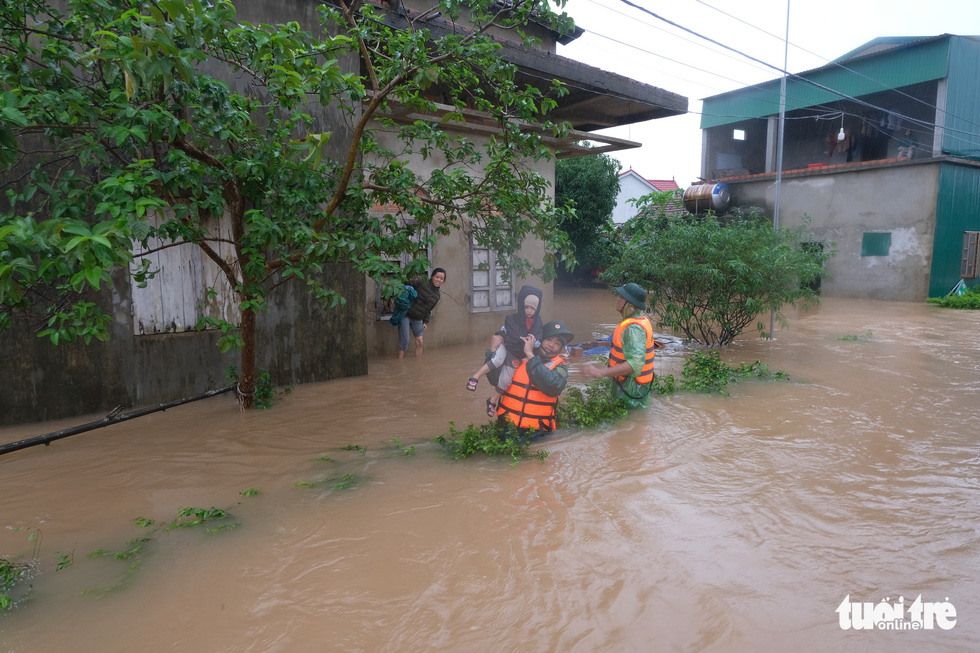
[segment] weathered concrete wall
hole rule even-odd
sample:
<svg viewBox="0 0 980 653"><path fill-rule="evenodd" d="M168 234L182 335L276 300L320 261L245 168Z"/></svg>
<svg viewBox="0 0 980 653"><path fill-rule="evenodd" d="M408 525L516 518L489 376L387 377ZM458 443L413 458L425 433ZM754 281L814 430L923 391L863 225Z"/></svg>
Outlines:
<svg viewBox="0 0 980 653"><path fill-rule="evenodd" d="M867 298L901 301L922 301L927 297L935 227L939 169L939 163L911 161L808 173L800 173L784 176L780 196L780 224L790 226L798 224L805 214L812 218L811 229L820 240L835 242L838 253L828 264L830 277L822 280L822 294L827 296ZM733 206L760 206L772 217L775 198L774 177L769 176L759 179L726 181L733 193ZM861 256L863 234L867 232L892 234L888 256Z"/></svg>
<svg viewBox="0 0 980 653"><path fill-rule="evenodd" d="M129 281L123 274L116 274L113 287L102 291L97 302L114 317L111 340L87 345L79 342L53 346L48 339L34 335L42 323L24 324L0 333L0 425L32 422L108 411L121 404L125 409L170 401L227 385L226 367L240 365L238 352L220 353L216 343L221 334L212 331L149 335L133 335ZM326 310L308 296L301 281L281 286L270 298L268 310L257 317L257 366L270 372L277 386L367 374L363 317L353 301L344 308ZM364 277L339 266L324 272L332 286L345 288L351 298L363 295Z"/></svg>

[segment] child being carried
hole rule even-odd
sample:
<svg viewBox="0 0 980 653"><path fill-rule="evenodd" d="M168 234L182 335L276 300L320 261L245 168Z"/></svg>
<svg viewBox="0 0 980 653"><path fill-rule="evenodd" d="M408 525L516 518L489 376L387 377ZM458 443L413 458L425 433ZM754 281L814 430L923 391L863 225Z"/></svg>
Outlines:
<svg viewBox="0 0 980 653"><path fill-rule="evenodd" d="M487 401L487 415L495 419L499 397L509 387L514 373L524 359L524 342L522 338L533 334L538 342L541 338L543 326L540 318L542 291L536 287L525 285L520 288L518 295L518 304L521 308L513 314L506 316L504 326L492 338L490 351L493 356L467 381L467 389L475 392L480 378L493 372L499 370L494 394Z"/></svg>

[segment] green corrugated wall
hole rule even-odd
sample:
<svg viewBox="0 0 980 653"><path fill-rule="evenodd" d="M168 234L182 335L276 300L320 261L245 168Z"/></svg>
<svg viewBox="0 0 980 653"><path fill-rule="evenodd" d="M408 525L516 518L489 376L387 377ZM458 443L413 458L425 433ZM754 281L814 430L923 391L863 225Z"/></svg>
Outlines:
<svg viewBox="0 0 980 653"><path fill-rule="evenodd" d="M980 168L946 163L942 163L939 174L936 221L929 291L929 297L940 297L950 292L960 279L960 269L964 231L980 231ZM974 285L978 280L967 280L968 285Z"/></svg>
<svg viewBox="0 0 980 653"><path fill-rule="evenodd" d="M980 159L980 82L980 43L968 37L959 37L952 40L950 50L946 113L945 122L946 129L943 135L943 150L953 155L967 158Z"/></svg>
<svg viewBox="0 0 980 653"><path fill-rule="evenodd" d="M806 72L802 76L837 92L828 91L794 78L787 79L786 111L842 100L842 95L856 97L946 77L950 46L950 37L927 40L843 63L848 70L832 65ZM701 128L705 129L752 118L774 115L779 112L780 79L703 99ZM973 53L965 51L957 56L966 61ZM962 74L976 76L977 67L973 67Z"/></svg>

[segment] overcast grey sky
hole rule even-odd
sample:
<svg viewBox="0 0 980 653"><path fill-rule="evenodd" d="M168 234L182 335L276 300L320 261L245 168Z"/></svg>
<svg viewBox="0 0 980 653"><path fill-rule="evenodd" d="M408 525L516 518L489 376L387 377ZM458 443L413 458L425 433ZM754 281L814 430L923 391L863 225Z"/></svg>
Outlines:
<svg viewBox="0 0 980 653"><path fill-rule="evenodd" d="M682 188L696 180L700 170L700 124L701 98L779 77L775 71L675 27L620 0L569 0L565 9L587 33L568 46L559 46L558 54L688 97L690 114L607 130L601 133L644 143L643 147L613 154L627 171L630 167L648 179L675 179ZM787 11L789 7L789 41L787 70L796 73L818 67L880 36L933 36L941 34L980 35L980 0L688 0L630 0L630 2L673 22L782 69L786 50Z"/></svg>

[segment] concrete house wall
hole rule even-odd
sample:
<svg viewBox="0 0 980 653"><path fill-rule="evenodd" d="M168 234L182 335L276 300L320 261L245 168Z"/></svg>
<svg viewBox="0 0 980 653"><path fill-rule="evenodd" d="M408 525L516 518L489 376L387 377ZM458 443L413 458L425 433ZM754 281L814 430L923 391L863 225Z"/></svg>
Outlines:
<svg viewBox="0 0 980 653"><path fill-rule="evenodd" d="M829 263L830 278L822 280L821 291L824 295L912 301L947 293L958 282L967 234L980 229L980 219L975 208L980 200L980 138L970 126L980 122L980 85L975 74L980 57L980 38L947 34L933 37L901 37L877 39L820 68L787 79L779 213L782 226L796 222L805 214L813 218L811 227L819 239L836 242L837 255ZM702 176L723 180L732 191L732 206L759 206L774 216L777 160L779 79L705 99L702 121ZM917 142L911 158L898 159L898 148L910 130ZM886 256L880 253L886 238L890 244Z"/></svg>
<svg viewBox="0 0 980 653"><path fill-rule="evenodd" d="M638 198L658 190L633 170L628 170L620 176L620 188L612 216L614 223L620 225L636 215L636 205L627 201Z"/></svg>
<svg viewBox="0 0 980 653"><path fill-rule="evenodd" d="M862 166L859 170L802 172L785 176L782 181L780 225L795 226L807 215L812 219L808 226L819 242L834 243L838 254L828 262L829 276L821 281L821 293L827 296L869 298L899 301L923 301L928 295L936 217L936 197L939 179L939 162L912 162L902 165ZM772 177L736 183L727 182L733 194L733 203L743 207L754 206L762 208L771 216L774 209L774 189ZM862 246L866 234L890 234L890 246L887 256L862 256Z"/></svg>

